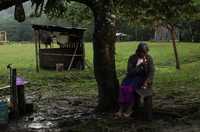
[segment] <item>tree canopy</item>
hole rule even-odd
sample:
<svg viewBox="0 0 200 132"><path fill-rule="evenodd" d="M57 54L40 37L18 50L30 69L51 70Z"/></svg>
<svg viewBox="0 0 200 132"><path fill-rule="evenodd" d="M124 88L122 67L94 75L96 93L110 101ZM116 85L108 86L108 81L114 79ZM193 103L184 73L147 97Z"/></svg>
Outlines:
<svg viewBox="0 0 200 132"><path fill-rule="evenodd" d="M180 19L188 17L193 10L193 6L195 1L191 0L128 0L46 0L31 0L35 8L35 12L36 16L41 15L43 11L47 13L51 16L64 16L65 12L69 6L72 1L78 2L83 4L90 8L93 14L94 18L93 48L94 52L93 56L94 68L94 72L97 83L99 97L97 110L101 112L105 112L112 111L117 108L118 102L118 96L119 82L117 78L115 60L116 24L117 19L122 15L131 18L130 20L133 21L139 20L139 22L143 22L147 20L150 22L168 23L169 22L173 24L180 20ZM15 5L15 18L20 22L24 20L24 11L22 3L29 0L0 0L0 9L4 9L9 7Z"/></svg>

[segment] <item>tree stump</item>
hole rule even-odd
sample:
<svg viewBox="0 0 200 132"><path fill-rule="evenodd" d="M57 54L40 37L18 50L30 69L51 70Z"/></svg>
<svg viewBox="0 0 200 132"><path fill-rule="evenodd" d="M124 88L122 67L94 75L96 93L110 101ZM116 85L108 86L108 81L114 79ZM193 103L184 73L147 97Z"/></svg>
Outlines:
<svg viewBox="0 0 200 132"><path fill-rule="evenodd" d="M64 70L64 64L56 64L56 71L61 72L65 71Z"/></svg>

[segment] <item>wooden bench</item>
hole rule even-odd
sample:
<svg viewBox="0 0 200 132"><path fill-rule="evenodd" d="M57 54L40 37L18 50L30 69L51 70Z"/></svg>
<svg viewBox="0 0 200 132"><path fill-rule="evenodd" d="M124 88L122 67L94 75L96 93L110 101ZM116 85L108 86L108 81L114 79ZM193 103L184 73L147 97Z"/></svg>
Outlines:
<svg viewBox="0 0 200 132"><path fill-rule="evenodd" d="M144 116L145 120L151 121L152 119L152 104L153 106L152 102L152 98L153 94L152 88L148 87L150 88L144 89L137 89L136 92L136 107L140 106L141 104L141 100L142 100L144 108Z"/></svg>

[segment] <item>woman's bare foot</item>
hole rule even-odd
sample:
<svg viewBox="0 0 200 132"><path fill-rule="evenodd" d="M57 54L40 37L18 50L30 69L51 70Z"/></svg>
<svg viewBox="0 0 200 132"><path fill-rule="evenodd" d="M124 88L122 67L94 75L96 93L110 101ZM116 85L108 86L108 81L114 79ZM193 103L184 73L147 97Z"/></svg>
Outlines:
<svg viewBox="0 0 200 132"><path fill-rule="evenodd" d="M131 104L125 112L124 114L123 112L123 116L127 118L131 116L133 112L133 104Z"/></svg>
<svg viewBox="0 0 200 132"><path fill-rule="evenodd" d="M127 118L130 117L131 117L132 111L124 113L123 112L123 116Z"/></svg>
<svg viewBox="0 0 200 132"><path fill-rule="evenodd" d="M122 116L122 112L118 112L114 114L114 117L117 118L121 118Z"/></svg>
<svg viewBox="0 0 200 132"><path fill-rule="evenodd" d="M127 118L129 118L131 115L131 113L124 113L123 116Z"/></svg>

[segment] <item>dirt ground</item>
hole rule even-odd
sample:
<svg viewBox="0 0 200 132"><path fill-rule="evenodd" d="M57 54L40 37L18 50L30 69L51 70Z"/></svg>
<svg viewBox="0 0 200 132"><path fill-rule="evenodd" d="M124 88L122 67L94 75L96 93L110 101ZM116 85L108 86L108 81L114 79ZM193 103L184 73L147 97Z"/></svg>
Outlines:
<svg viewBox="0 0 200 132"><path fill-rule="evenodd" d="M25 116L17 121L10 121L8 127L5 129L1 129L0 132L200 132L200 104L180 105L176 105L172 98L164 98L154 99L155 106L154 107L154 118L152 122L147 122L138 116L136 115L142 115L142 113L135 113L132 118L122 119L114 119L112 114L96 114L93 112L97 101L96 97L92 97L88 98L84 97L69 97L65 96L53 97L50 98L46 97L41 97L37 92L33 92L27 96L27 101L32 101L34 104L34 113L30 115ZM164 103L159 103L160 102L166 102Z"/></svg>

